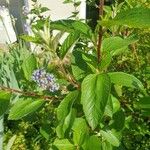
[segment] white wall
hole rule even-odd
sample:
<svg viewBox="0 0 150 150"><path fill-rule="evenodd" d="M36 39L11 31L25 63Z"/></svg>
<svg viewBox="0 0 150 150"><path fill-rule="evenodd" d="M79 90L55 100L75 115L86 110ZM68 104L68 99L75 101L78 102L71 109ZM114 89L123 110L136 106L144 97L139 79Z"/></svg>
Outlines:
<svg viewBox="0 0 150 150"><path fill-rule="evenodd" d="M50 14L52 20L64 19L69 17L71 16L73 11L74 11L74 8L72 4L63 4L63 1L65 0L39 0L39 3L43 4L41 5L47 7L50 9L49 15ZM79 18L85 19L86 15L86 9L85 0L82 0L82 2L79 8L80 13L79 14ZM29 4L30 8L32 8L32 4L31 0L29 0Z"/></svg>
<svg viewBox="0 0 150 150"><path fill-rule="evenodd" d="M47 15L50 15L52 20L66 19L67 18L71 16L73 11L74 11L74 8L72 4L63 4L63 1L65 0L38 0L41 5L42 3L42 6L48 7L50 10ZM9 11L11 15L15 18L16 18L16 23L15 25L17 33L19 34L23 33L23 26L24 22L22 18L23 18L22 13L22 8L24 5L28 5L30 9L32 8L32 4L31 0L0 0L0 6L4 5L5 6L9 8ZM80 13L79 14L79 18L85 19L86 15L86 8L85 1L87 0L81 0L82 2L79 8ZM0 23L0 26L2 26L2 23ZM3 37L4 39L4 36Z"/></svg>

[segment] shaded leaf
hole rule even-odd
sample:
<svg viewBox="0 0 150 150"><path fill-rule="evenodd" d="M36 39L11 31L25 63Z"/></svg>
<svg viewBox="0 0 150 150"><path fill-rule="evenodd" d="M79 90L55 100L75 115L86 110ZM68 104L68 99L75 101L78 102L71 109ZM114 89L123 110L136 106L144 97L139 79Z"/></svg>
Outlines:
<svg viewBox="0 0 150 150"><path fill-rule="evenodd" d="M125 122L125 115L123 111L122 110L121 108L120 110L114 113L113 118L113 123L111 124L112 128L116 129L116 131L119 131L123 129Z"/></svg>
<svg viewBox="0 0 150 150"><path fill-rule="evenodd" d="M140 98L139 102L135 103L137 104L139 108L144 109L150 109L150 96L148 96L146 97Z"/></svg>
<svg viewBox="0 0 150 150"><path fill-rule="evenodd" d="M1 116L7 111L10 101L11 94L7 92L3 91L0 91L0 116Z"/></svg>
<svg viewBox="0 0 150 150"><path fill-rule="evenodd" d="M65 58L64 57L66 54L70 49L71 48L73 47L75 43L78 39L80 35L78 32L72 32L72 34L71 32L65 40L61 47L60 51L61 55L60 54L61 58Z"/></svg>
<svg viewBox="0 0 150 150"><path fill-rule="evenodd" d="M63 100L60 104L57 109L57 116L59 123L59 124L56 129L57 136L60 138L63 138L66 131L72 124L74 120L75 116L75 111L72 107L75 101L78 97L78 91L72 91L74 92L70 92Z"/></svg>

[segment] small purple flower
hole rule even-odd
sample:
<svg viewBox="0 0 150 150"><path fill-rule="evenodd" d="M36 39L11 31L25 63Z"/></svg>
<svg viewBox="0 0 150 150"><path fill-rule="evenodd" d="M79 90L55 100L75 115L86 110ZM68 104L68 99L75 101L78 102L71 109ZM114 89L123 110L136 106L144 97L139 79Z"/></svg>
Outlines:
<svg viewBox="0 0 150 150"><path fill-rule="evenodd" d="M32 75L32 80L37 83L38 86L45 90L49 90L50 92L54 92L59 90L59 85L60 84L56 83L56 79L53 74L48 73L43 69L38 69L34 71Z"/></svg>

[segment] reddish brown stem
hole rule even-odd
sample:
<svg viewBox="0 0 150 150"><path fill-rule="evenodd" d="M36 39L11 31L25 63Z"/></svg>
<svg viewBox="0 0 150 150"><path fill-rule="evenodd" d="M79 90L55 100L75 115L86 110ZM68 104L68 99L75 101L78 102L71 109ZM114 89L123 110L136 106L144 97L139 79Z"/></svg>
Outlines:
<svg viewBox="0 0 150 150"><path fill-rule="evenodd" d="M0 90L6 91L12 93L18 93L22 95L27 96L39 98L49 101L49 100L53 100L57 98L56 97L48 96L40 95L36 93L32 92L26 92L19 90L10 88L0 85Z"/></svg>
<svg viewBox="0 0 150 150"><path fill-rule="evenodd" d="M98 63L100 63L101 59L101 49L102 41L103 33L103 29L101 25L99 28L98 39L97 52L97 57L98 61L97 59ZM99 3L99 16L100 18L104 15L103 14L104 0L100 0Z"/></svg>

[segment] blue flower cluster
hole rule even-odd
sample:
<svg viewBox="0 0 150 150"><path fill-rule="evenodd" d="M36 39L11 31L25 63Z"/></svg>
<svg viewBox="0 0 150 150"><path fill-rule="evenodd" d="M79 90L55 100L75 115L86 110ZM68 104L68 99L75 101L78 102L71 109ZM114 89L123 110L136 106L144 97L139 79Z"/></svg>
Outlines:
<svg viewBox="0 0 150 150"><path fill-rule="evenodd" d="M45 90L49 90L50 92L54 92L58 90L59 90L59 85L60 84L56 83L56 79L53 74L48 73L43 69L38 69L34 71L32 75L32 80L38 84L38 86Z"/></svg>

